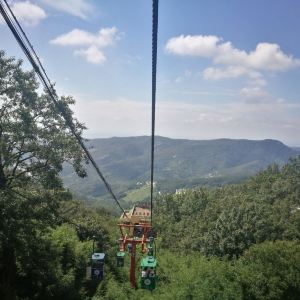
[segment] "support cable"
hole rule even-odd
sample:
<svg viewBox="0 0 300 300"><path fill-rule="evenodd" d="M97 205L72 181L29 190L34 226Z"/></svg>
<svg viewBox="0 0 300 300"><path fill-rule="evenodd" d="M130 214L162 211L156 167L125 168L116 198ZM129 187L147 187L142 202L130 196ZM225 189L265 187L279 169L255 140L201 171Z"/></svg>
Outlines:
<svg viewBox="0 0 300 300"><path fill-rule="evenodd" d="M41 68L47 80L49 85L52 87L52 85L48 76L37 54L34 49L33 45L30 42L27 36L13 12L7 2L7 0L4 0L5 3L17 26L23 36L30 48L38 64Z"/></svg>
<svg viewBox="0 0 300 300"><path fill-rule="evenodd" d="M154 176L154 156L155 134L155 120L156 98L156 84L157 62L157 46L158 24L158 4L159 0L153 0L152 5L152 110L151 127L152 125L151 132L151 190L150 200L151 222L151 226L153 219L153 194L154 184L153 180Z"/></svg>
<svg viewBox="0 0 300 300"><path fill-rule="evenodd" d="M125 211L122 207L120 203L109 184L100 170L94 159L85 145L80 135L76 130L71 118L68 114L63 106L59 103L59 99L51 83L47 74L33 48L24 32L21 28L20 24L17 22L19 30L25 34L25 39L34 54L34 58L31 52L26 45L24 39L16 27L13 23L6 10L2 2L0 2L0 11L3 17L14 36L21 48L31 64L36 73L40 79L45 89L48 93L54 105L65 121L66 124L89 160L94 168L96 172L103 182L106 188L126 218L129 219ZM9 6L6 0L4 1L9 11L15 20L17 20L15 16Z"/></svg>

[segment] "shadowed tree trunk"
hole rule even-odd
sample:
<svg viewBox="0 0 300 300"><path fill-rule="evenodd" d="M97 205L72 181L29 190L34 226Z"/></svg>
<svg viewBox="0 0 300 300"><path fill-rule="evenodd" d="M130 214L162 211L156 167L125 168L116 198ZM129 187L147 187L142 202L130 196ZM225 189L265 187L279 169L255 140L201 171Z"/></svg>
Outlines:
<svg viewBox="0 0 300 300"><path fill-rule="evenodd" d="M16 298L16 291L15 287L16 279L16 261L14 248L10 245L6 244L7 245L2 245L1 261L0 272L1 276L0 291L0 298L4 300L15 300Z"/></svg>
<svg viewBox="0 0 300 300"><path fill-rule="evenodd" d="M0 164L0 190L5 188L6 184L6 180L7 181L4 174L2 166Z"/></svg>

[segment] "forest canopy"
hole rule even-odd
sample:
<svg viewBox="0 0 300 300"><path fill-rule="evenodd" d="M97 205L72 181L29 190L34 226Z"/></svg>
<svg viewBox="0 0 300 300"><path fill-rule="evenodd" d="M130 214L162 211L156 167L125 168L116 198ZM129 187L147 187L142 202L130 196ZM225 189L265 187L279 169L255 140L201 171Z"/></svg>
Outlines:
<svg viewBox="0 0 300 300"><path fill-rule="evenodd" d="M78 176L85 176L84 162L85 157L60 116L46 94L41 92L33 72L23 70L22 62L6 56L4 52L0 51L0 256L0 299L11 299L169 299L298 299L300 291L300 157L292 159L283 168L274 164L242 183L218 188L202 188L194 190L186 190L178 194L164 194L155 199L154 222L157 246L158 272L159 278L156 291L133 290L128 283L128 258L125 259L125 269L117 268L115 260L117 231L117 220L108 210L88 206L82 202L74 200L70 192L65 189L59 175L64 163L71 164ZM92 281L85 276L91 255L94 239L96 250L106 252L105 277L101 282ZM61 97L60 102L72 118L79 135L83 133L84 125L77 121L69 107L75 100L71 97Z"/></svg>

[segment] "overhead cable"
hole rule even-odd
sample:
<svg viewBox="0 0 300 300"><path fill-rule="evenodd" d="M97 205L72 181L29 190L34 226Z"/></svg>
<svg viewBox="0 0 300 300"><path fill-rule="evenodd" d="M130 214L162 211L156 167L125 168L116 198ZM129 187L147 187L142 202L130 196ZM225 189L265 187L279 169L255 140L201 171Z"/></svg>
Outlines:
<svg viewBox="0 0 300 300"><path fill-rule="evenodd" d="M157 61L157 46L158 24L158 0L153 0L152 5L152 107L151 130L151 190L150 201L151 221L151 225L153 220L153 200L154 180L154 157L155 135L155 120L156 98L156 83Z"/></svg>
<svg viewBox="0 0 300 300"><path fill-rule="evenodd" d="M71 132L76 139L80 146L91 163L99 177L100 177L109 193L115 201L125 217L128 218L126 213L113 191L111 187L100 170L97 164L89 151L85 145L82 138L79 133L76 132L76 129L71 118L67 113L62 105L60 105L58 97L40 60L37 55L18 21L6 0L4 2L14 20L17 22L17 26L14 25L12 20L9 16L8 12L3 4L2 0L0 0L0 11L3 17L14 36L21 48L31 64L36 73L40 79L45 89L48 93L57 110L58 110L65 121Z"/></svg>

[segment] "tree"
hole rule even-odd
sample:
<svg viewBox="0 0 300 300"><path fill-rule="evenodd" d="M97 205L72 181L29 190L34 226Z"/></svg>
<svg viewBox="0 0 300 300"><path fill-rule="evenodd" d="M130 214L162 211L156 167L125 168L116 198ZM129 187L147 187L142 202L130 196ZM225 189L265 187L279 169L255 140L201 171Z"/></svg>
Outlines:
<svg viewBox="0 0 300 300"><path fill-rule="evenodd" d="M86 176L83 164L85 157L78 144L47 94L41 92L33 71L23 71L22 66L22 61L6 57L4 52L0 50L0 204L1 208L0 237L0 253L2 262L0 266L0 299L14 299L17 265L17 259L27 248L33 237L37 236L49 226L53 225L57 216L59 199L71 197L63 189L59 174L65 162L70 163L79 176ZM85 127L77 121L69 107L75 100L71 97L61 97L58 102L72 121L77 134L81 135Z"/></svg>
<svg viewBox="0 0 300 300"><path fill-rule="evenodd" d="M2 50L0 54L0 129L0 188L15 187L21 187L29 182L34 184L38 183L46 187L57 186L59 182L58 177L58 172L62 170L62 165L65 161L71 163L79 175L84 176L85 173L81 163L83 158L83 154L75 139L66 125L64 120L60 115L48 95L38 93L39 86L37 82L33 71L22 71L22 62L11 58L6 58ZM69 108L69 105L74 103L73 97L60 97L59 104L68 114L72 119L72 112ZM73 118L73 122L77 132L80 136L84 128L83 125Z"/></svg>
<svg viewBox="0 0 300 300"><path fill-rule="evenodd" d="M272 242L268 241L257 245L254 245L247 250L242 258L237 262L237 266L240 268L239 280L243 289L244 299L298 299L300 291L300 272L299 268L300 260L300 244L296 241L280 241Z"/></svg>

